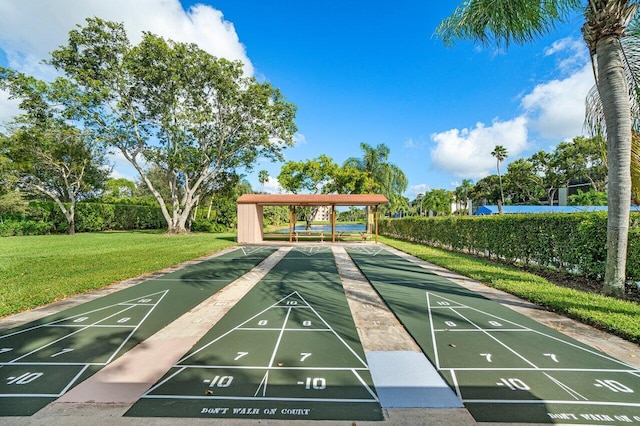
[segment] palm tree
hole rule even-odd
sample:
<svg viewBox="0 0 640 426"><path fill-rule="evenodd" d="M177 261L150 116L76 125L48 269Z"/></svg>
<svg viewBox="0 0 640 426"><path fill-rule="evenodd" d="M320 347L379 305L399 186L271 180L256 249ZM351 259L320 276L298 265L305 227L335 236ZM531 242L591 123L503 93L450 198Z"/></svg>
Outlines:
<svg viewBox="0 0 640 426"><path fill-rule="evenodd" d="M631 173L632 195L636 203L640 203L640 83L640 19L635 19L629 26L627 34L620 40L626 58L623 62L627 83L631 89L629 99L631 108L632 128L631 157ZM593 135L600 135L606 133L605 121L597 86L593 85L587 96L585 125ZM606 147L603 147L604 156L606 159Z"/></svg>
<svg viewBox="0 0 640 426"><path fill-rule="evenodd" d="M502 207L504 204L504 197L503 188L500 170L500 163L509 156L506 148L501 145L496 145L494 149L491 153L492 156L496 158L497 171L499 179L500 193L501 196L499 206L499 213L502 214Z"/></svg>
<svg viewBox="0 0 640 426"><path fill-rule="evenodd" d="M582 28L583 37L590 51L596 84L602 104L607 133L608 183L607 259L603 290L605 294L620 296L624 294L631 191L630 162L631 156L631 118L628 86L623 68L624 54L620 41L627 26L636 14L640 0L565 0L525 1L467 0L439 25L437 32L447 44L456 39L470 39L484 43L507 47L512 42L523 44L552 31L556 23L568 21L576 11L584 13L585 22Z"/></svg>
<svg viewBox="0 0 640 426"><path fill-rule="evenodd" d="M467 209L469 201L469 195L474 186L473 181L469 179L463 179L460 186L456 187L454 192L456 200L458 205L458 209ZM470 215L470 212L465 213Z"/></svg>
<svg viewBox="0 0 640 426"><path fill-rule="evenodd" d="M365 143L361 143L360 146L363 151L363 158L351 157L344 162L344 166L351 166L365 173L368 177L369 187L365 189L371 193L377 193L385 195L389 201L396 200L407 188L408 182L404 172L397 166L388 162L390 150L385 144L378 144L375 148ZM368 231L370 226L369 221L369 214L367 214Z"/></svg>
<svg viewBox="0 0 640 426"><path fill-rule="evenodd" d="M260 183L263 191L266 183L269 179L269 174L267 170L260 170L258 174L258 180Z"/></svg>

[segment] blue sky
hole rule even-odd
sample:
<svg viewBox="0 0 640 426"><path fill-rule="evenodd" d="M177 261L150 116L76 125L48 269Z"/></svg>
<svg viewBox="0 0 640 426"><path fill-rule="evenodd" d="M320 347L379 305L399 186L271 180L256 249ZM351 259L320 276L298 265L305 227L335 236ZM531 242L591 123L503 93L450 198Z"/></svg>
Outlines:
<svg viewBox="0 0 640 426"><path fill-rule="evenodd" d="M325 154L341 164L349 156L359 156L361 141L374 146L382 142L391 148L390 161L402 168L410 181L406 195L413 200L417 193L437 188L452 189L463 179L479 179L495 172L495 161L489 153L497 143L509 149L508 163L542 149L549 151L559 142L582 134L585 95L593 83L588 55L579 34L583 16L578 15L549 35L527 46L511 46L507 51L461 42L448 48L433 34L438 23L455 9L459 1L427 2L423 0L383 1L281 1L213 0L201 2L170 0L59 0L51 3L38 0L10 0L0 4L0 63L43 78L52 78L52 71L39 63L55 47L65 42L68 31L91 15L124 23L133 41L144 29L176 40L195 42L214 55L243 60L246 72L281 89L286 98L298 106L296 146L285 151L286 160L306 160ZM257 171L265 168L273 177L264 189L276 193L280 163L261 162L246 177L258 191ZM7 120L17 109L0 92L0 120ZM118 157L114 157L115 175L135 178L134 172Z"/></svg>

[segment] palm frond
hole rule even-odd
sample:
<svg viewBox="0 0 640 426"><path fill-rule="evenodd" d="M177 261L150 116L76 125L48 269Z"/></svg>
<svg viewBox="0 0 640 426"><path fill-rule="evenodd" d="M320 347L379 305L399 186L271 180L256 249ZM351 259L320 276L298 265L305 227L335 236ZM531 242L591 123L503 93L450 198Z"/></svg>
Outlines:
<svg viewBox="0 0 640 426"><path fill-rule="evenodd" d="M493 44L499 47L508 47L510 43L523 44L529 42L553 30L556 24L567 20L572 12L584 10L584 6L581 0L468 0L458 7L451 16L443 20L436 30L436 35L440 36L445 44L450 45L459 39L469 39L487 45Z"/></svg>

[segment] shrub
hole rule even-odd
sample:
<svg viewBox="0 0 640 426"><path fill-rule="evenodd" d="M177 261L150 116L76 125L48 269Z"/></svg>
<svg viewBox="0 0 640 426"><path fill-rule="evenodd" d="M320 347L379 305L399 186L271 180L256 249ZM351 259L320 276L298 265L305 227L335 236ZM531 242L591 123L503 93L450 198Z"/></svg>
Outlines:
<svg viewBox="0 0 640 426"><path fill-rule="evenodd" d="M195 232L202 232L217 233L226 232L227 228L222 224L218 223L214 221L203 218L199 218L194 220L190 229Z"/></svg>
<svg viewBox="0 0 640 426"><path fill-rule="evenodd" d="M17 236L38 235L49 234L53 225L49 222L25 220L4 219L0 224L0 236L6 237L7 236Z"/></svg>
<svg viewBox="0 0 640 426"><path fill-rule="evenodd" d="M82 202L75 205L75 224L77 232L97 232L109 230L128 230L161 229L166 227L166 223L159 206L126 204L92 203ZM5 223L0 223L0 235L4 236L23 235L40 235L50 233L62 233L67 232L68 228L67 220L56 203L45 201L32 201L29 205L29 210L26 215L20 217L7 215L3 217Z"/></svg>
<svg viewBox="0 0 640 426"><path fill-rule="evenodd" d="M550 269L600 280L604 277L606 254L606 241L607 213L595 213L510 215L470 217L457 216L429 218L384 219L379 222L380 233L401 239L456 251L480 255L510 263ZM640 214L631 214L628 249L627 278L634 282L640 281Z"/></svg>

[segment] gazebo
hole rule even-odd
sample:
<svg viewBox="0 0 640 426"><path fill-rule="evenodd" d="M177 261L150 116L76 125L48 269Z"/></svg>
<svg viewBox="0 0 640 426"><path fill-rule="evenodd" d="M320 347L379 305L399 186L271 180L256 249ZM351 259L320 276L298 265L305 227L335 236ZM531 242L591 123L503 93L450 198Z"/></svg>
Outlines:
<svg viewBox="0 0 640 426"><path fill-rule="evenodd" d="M373 220L375 224L375 237L376 243L378 238L378 205L389 203L387 198L380 194L245 194L238 198L237 202L238 222L238 243L244 244L259 243L263 241L263 206L288 206L290 214L289 229L289 241L293 242L293 232L296 221L296 215L295 208L301 206L331 206L331 241L335 243L336 235L335 229L336 217L335 206L369 206L374 207Z"/></svg>

